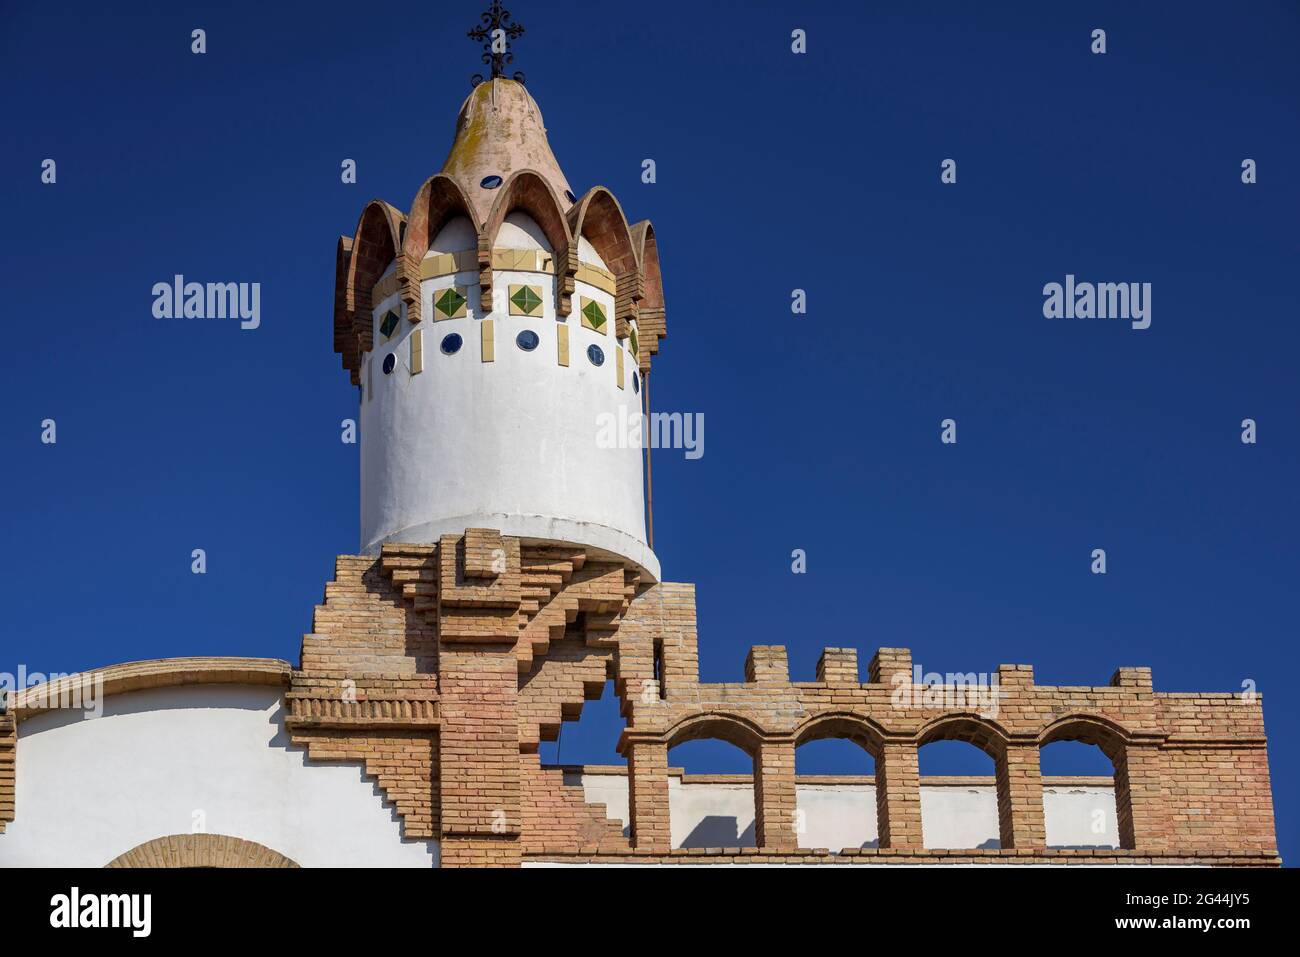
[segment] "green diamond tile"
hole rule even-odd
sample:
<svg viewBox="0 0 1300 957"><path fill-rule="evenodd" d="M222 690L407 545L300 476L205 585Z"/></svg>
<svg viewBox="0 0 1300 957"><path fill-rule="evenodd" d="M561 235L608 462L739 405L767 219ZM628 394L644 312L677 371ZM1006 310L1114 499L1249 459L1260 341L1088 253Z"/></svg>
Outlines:
<svg viewBox="0 0 1300 957"><path fill-rule="evenodd" d="M538 307L542 304L542 300L535 294L530 286L524 285L511 297L511 301L523 311L526 315L532 315Z"/></svg>
<svg viewBox="0 0 1300 957"><path fill-rule="evenodd" d="M448 318L453 317L468 300L453 288L448 288L435 301L435 307Z"/></svg>
<svg viewBox="0 0 1300 957"><path fill-rule="evenodd" d="M582 310L583 314L594 328L598 330L606 323L606 317L603 310L599 304L594 301L590 301Z"/></svg>

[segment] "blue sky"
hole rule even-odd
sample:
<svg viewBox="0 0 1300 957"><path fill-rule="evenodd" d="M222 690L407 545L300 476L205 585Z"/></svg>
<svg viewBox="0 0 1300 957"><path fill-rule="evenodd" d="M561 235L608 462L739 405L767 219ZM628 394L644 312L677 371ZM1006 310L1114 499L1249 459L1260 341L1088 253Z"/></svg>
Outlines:
<svg viewBox="0 0 1300 957"><path fill-rule="evenodd" d="M993 671L1000 662L1032 663L1042 684L1104 684L1117 665L1150 665L1160 691L1238 691L1250 680L1264 693L1281 853L1300 854L1296 665L1300 453L1296 256L1300 12L1294 3L1142 4L516 3L512 9L528 31L515 50L574 191L608 185L632 218L654 221L663 258L669 329L651 381L656 409L705 413L707 454L695 462L665 450L654 458L655 541L666 579L697 582L703 679L739 681L749 644L786 644L794 678L809 680L822 646L906 646L928 671ZM484 3L391 4L359 18L354 4L7 5L0 12L0 88L7 120L0 183L11 224L3 262L14 337L4 355L3 670L75 670L123 660L197 654L295 657L337 555L357 548L357 455L337 437L357 398L331 347L334 244L373 196L404 208L444 158L478 50L464 35ZM262 283L262 327L153 319L150 288L173 276ZM1070 273L1082 280L1152 283L1152 325L1043 318L1042 287ZM602 700L564 733L563 760L611 761L617 711ZM801 770L838 770L845 757L831 748L801 759ZM957 420L958 444L940 444L939 421ZM208 54L190 54L192 28L207 30ZM342 159L358 161L359 184L340 183ZM208 574L190 574L190 551L207 550ZM793 288L807 289L808 315L790 313ZM1092 549L1107 550L1108 574L1090 574ZM789 52L794 27L808 31L808 54ZM939 183L942 159L958 161L957 184ZM1107 54L1089 53L1093 28L1107 29ZM58 444L41 445L40 422L57 420ZM807 550L808 574L790 574L793 548ZM1258 421L1258 444L1240 443L1244 417ZM58 183L40 184L42 159L57 160ZM1257 160L1258 184L1241 184L1242 159ZM642 159L657 161L657 183L640 182Z"/></svg>

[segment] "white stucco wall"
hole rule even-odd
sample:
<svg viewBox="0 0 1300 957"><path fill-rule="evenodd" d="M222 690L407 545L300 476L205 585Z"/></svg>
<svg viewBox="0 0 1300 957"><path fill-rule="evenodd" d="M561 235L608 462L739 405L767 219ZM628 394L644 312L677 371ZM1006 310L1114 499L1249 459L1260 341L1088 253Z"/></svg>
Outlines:
<svg viewBox="0 0 1300 957"><path fill-rule="evenodd" d="M642 451L638 448L601 448L598 444L598 415L608 412L626 421L640 412L640 397L630 382L636 363L614 334L614 296L579 281L569 318L569 366L558 365L554 275L497 269L493 278L494 310L483 314L476 270L425 280L422 285L423 372L412 376L409 361L411 328L396 293L374 306L376 343L364 361L361 411L361 549L372 554L386 541L429 542L469 527L491 527L513 536L559 540L592 546L631 559L656 581L660 565L646 543ZM510 214L497 237L497 248L550 249L541 230L528 216L518 212ZM511 283L543 287L541 316L510 316L507 298ZM464 220L452 220L431 245L429 255L475 248L472 230ZM466 318L434 321L433 299L452 284L463 287L469 299ZM582 295L597 300L606 308L608 335L584 328L579 313ZM390 308L404 315L399 333L383 342L378 321ZM494 362L482 362L481 335L483 318L494 320ZM539 347L528 353L516 346L516 335L526 328L538 333ZM459 353L444 356L439 345L453 331L464 339ZM600 345L606 360L597 368L586 356L589 344ZM588 242L579 252L583 261L603 266ZM384 376L380 365L390 352L397 358L394 372ZM617 388L617 351L623 351L624 388Z"/></svg>
<svg viewBox="0 0 1300 957"><path fill-rule="evenodd" d="M362 777L359 763L308 763L302 750L291 748L281 720L281 689L266 686L193 685L108 696L102 717L86 720L79 712L53 711L19 722L15 819L0 836L0 866L101 866L141 843L160 837L191 832L197 811L202 813L206 832L237 837L264 845L304 866L436 867L437 841L402 841L400 820L374 783Z"/></svg>
<svg viewBox="0 0 1300 957"><path fill-rule="evenodd" d="M673 848L755 846L753 788L747 783L714 782L695 783L673 774L669 780L671 840ZM875 846L878 838L875 788L868 778L863 784L827 783L798 783L796 808L802 813L800 847L836 849ZM996 791L992 784L922 784L923 845L928 848L1000 847ZM1045 786L1044 809L1048 845L1054 847L1119 847L1113 788L1093 785ZM605 804L608 817L629 823L627 778L621 774L576 772L565 776L570 783L582 783L587 802Z"/></svg>

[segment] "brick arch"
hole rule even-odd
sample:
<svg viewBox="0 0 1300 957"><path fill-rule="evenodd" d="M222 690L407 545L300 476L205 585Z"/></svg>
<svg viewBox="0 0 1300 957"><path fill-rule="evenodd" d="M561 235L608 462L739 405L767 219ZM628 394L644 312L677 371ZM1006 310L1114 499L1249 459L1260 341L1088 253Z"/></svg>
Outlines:
<svg viewBox="0 0 1300 957"><path fill-rule="evenodd" d="M1117 722L1099 715L1083 713L1065 715L1057 719L1043 729L1038 738L1039 748L1058 741L1076 741L1096 746L1117 766L1131 737L1129 731Z"/></svg>
<svg viewBox="0 0 1300 957"><path fill-rule="evenodd" d="M868 717L850 712L833 712L815 715L807 720L795 730L795 746L799 747L812 741L830 738L842 738L850 740L861 747L876 760L880 759L885 736L884 730Z"/></svg>
<svg viewBox="0 0 1300 957"><path fill-rule="evenodd" d="M299 868L298 864L289 858L258 843L225 835L201 833L197 834L179 834L159 838L140 844L106 864L105 868L180 868L203 867L228 868Z"/></svg>
<svg viewBox="0 0 1300 957"><path fill-rule="evenodd" d="M998 762L1005 752L1009 737L1005 729L996 722L972 712L955 712L939 716L921 728L916 737L917 749L932 742L943 740L958 740L972 744Z"/></svg>
<svg viewBox="0 0 1300 957"><path fill-rule="evenodd" d="M647 219L629 227L643 279L643 294L638 309L638 323L641 334L642 346L639 357L639 364L644 374L649 370L651 355L658 352L660 340L666 337L666 324L664 298L659 256L654 228Z"/></svg>
<svg viewBox="0 0 1300 957"><path fill-rule="evenodd" d="M408 223L403 246L403 254L407 259L417 263L425 257L431 244L448 221L462 215L469 219L477 232L481 226L466 196L458 183L446 174L439 173L426 180L414 198L407 219Z"/></svg>
<svg viewBox="0 0 1300 957"><path fill-rule="evenodd" d="M752 757L757 757L765 734L760 727L748 719L738 715L720 712L710 712L685 718L664 734L664 744L668 750L688 741L712 738L722 740L739 748Z"/></svg>
<svg viewBox="0 0 1300 957"><path fill-rule="evenodd" d="M359 342L352 328L351 318L346 305L348 277L350 268L353 238L340 235L336 247L335 287L333 317L333 349L341 355L343 367L350 372L352 385L360 384L359 367Z"/></svg>
<svg viewBox="0 0 1300 957"><path fill-rule="evenodd" d="M1135 789L1130 770L1130 746L1133 736L1126 728L1117 722L1099 715L1086 713L1074 713L1062 716L1043 729L1038 738L1039 749L1056 741L1077 741L1098 747L1112 764L1117 823L1121 847L1132 850L1137 846L1134 809Z"/></svg>
<svg viewBox="0 0 1300 957"><path fill-rule="evenodd" d="M533 169L522 169L511 174L500 188L500 192L480 230L478 254L482 308L489 312L492 307L492 252L499 231L509 213L517 210L527 213L541 228L552 248L557 282L557 314L567 316L570 312L578 259L576 243L557 194L549 182Z"/></svg>
<svg viewBox="0 0 1300 957"><path fill-rule="evenodd" d="M617 276L636 272L639 267L639 257L626 218L618 201L609 190L601 186L591 188L569 211L568 217L573 237L585 236L603 260L607 268Z"/></svg>
<svg viewBox="0 0 1300 957"><path fill-rule="evenodd" d="M420 265L437 235L449 221L458 216L465 216L477 232L481 225L460 185L449 176L439 173L425 181L412 202L402 245L399 266L401 273L401 296L407 308L407 316L413 323L421 320L422 300L420 293Z"/></svg>
<svg viewBox="0 0 1300 957"><path fill-rule="evenodd" d="M369 313L371 288L396 257L398 250L402 248L402 232L405 222L404 215L387 203L379 200L371 200L363 211L354 234L347 276L345 303L347 310L355 314Z"/></svg>
<svg viewBox="0 0 1300 957"><path fill-rule="evenodd" d="M1037 747L1033 749L1032 768L1026 766L1024 748L1011 749L1009 737L1004 729L995 722L971 712L957 712L943 715L925 725L916 736L916 749L939 740L956 740L972 744L993 759L995 768L998 820L1000 847L1007 849L1042 844L1043 821L1040 776L1037 772ZM1022 808L1018 787L1027 775L1037 786L1037 798L1031 798L1027 808ZM1032 818L1026 825L1023 820L1026 809Z"/></svg>
<svg viewBox="0 0 1300 957"><path fill-rule="evenodd" d="M849 739L869 754L873 758L878 846L889 846L890 810L887 795L890 786L884 751L885 735L883 728L868 717L851 712L842 711L818 714L808 719L795 730L794 748L813 741L831 738Z"/></svg>
<svg viewBox="0 0 1300 957"><path fill-rule="evenodd" d="M346 342L345 362L349 355L355 355L358 368L361 354L370 351L373 340L373 323L371 293L374 284L393 261L402 247L402 235L406 220L401 212L383 201L372 200L363 211L353 238L348 263L343 302L345 328L342 337ZM336 329L335 342L339 343L340 335Z"/></svg>
<svg viewBox="0 0 1300 957"><path fill-rule="evenodd" d="M637 248L620 205L611 192L603 187L597 186L588 191L569 211L568 217L575 243L579 237L585 236L615 278L616 287L615 304L616 335L624 339L630 332L629 322L638 319L639 304L644 295L644 281Z"/></svg>

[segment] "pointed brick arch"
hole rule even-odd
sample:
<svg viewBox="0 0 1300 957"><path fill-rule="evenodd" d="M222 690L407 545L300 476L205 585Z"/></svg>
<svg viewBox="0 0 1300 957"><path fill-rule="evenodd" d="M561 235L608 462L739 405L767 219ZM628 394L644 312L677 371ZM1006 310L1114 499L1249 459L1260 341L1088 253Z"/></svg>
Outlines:
<svg viewBox="0 0 1300 957"><path fill-rule="evenodd" d="M405 216L385 201L372 200L362 213L349 250L345 250L341 242L336 258L337 268L341 269L343 259L346 253L346 275L342 298L336 291L335 348L343 354L344 364L353 375L354 384L358 383L361 355L370 350L373 337L373 323L371 293L374 284L397 256L402 247Z"/></svg>
<svg viewBox="0 0 1300 957"><path fill-rule="evenodd" d="M420 293L421 264L431 245L446 224L457 216L466 216L477 233L481 226L464 192L456 181L447 175L440 173L429 178L418 191L411 205L398 265L402 299L406 306L408 319L413 322L421 321L422 301Z"/></svg>
<svg viewBox="0 0 1300 957"><path fill-rule="evenodd" d="M498 233L507 216L515 210L525 212L536 221L552 247L557 283L557 313L563 316L569 315L578 261L576 242L558 197L550 183L534 170L524 169L511 174L500 188L500 192L479 233L478 257L480 278L481 306L486 311L492 310L492 254Z"/></svg>
<svg viewBox="0 0 1300 957"><path fill-rule="evenodd" d="M616 286L615 309L616 335L624 339L629 333L629 321L637 320L639 304L644 295L644 282L638 251L620 204L608 189L598 186L588 191L569 211L568 218L574 239L585 236L615 278Z"/></svg>
<svg viewBox="0 0 1300 957"><path fill-rule="evenodd" d="M659 351L659 341L666 337L666 321L663 288L658 250L653 226L647 219L629 227L643 278L643 295L638 307L638 325L641 335L641 346L638 357L643 374L649 371L651 356Z"/></svg>

